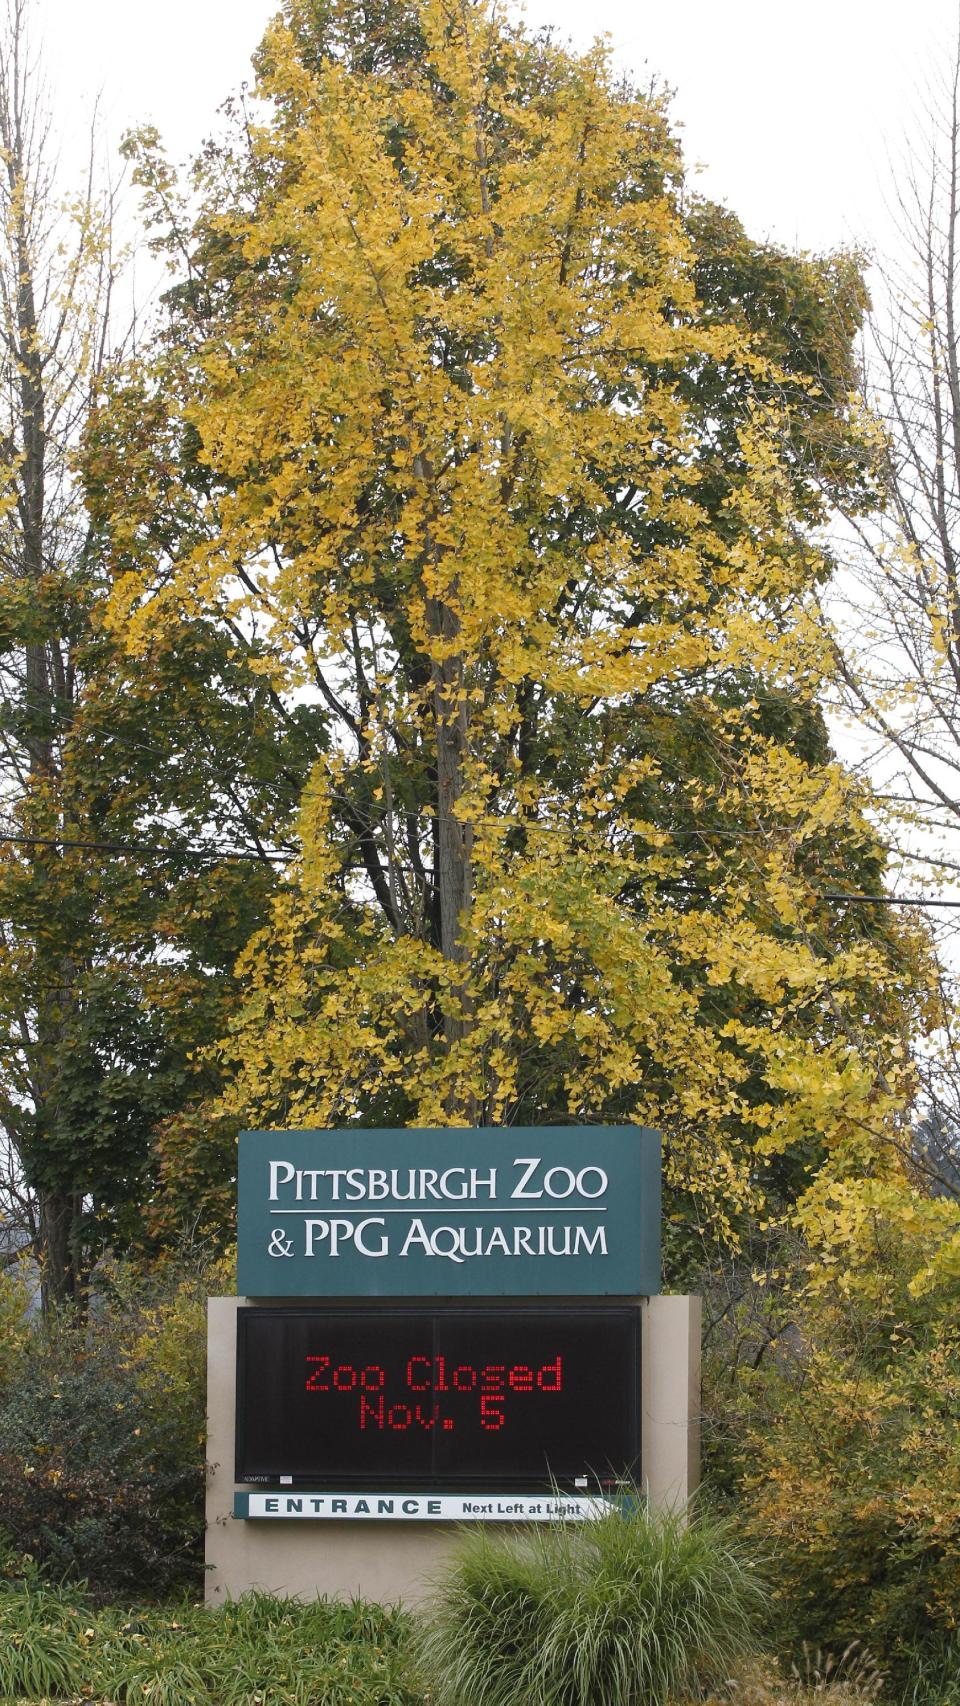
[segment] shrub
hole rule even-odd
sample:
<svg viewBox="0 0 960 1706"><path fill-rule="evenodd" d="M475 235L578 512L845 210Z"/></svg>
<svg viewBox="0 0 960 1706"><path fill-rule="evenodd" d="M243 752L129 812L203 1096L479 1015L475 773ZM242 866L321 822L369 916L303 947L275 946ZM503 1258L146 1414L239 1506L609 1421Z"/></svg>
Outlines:
<svg viewBox="0 0 960 1706"><path fill-rule="evenodd" d="M206 1375L206 1308L208 1296L235 1292L235 1255L208 1262L201 1258L169 1260L164 1266L144 1273L118 1264L106 1275L111 1315L124 1323L122 1356L126 1365L136 1369L140 1387L157 1415L163 1415L164 1442L178 1451L182 1459L202 1463L205 1443Z"/></svg>
<svg viewBox="0 0 960 1706"><path fill-rule="evenodd" d="M145 1581L159 1594L183 1579L194 1550L191 1524L184 1517L184 1494L194 1503L199 1489L196 1464L183 1465L162 1449L156 1424L137 1385L136 1372L124 1367L109 1343L88 1341L81 1329L61 1323L56 1332L44 1334L0 1397L0 1520L8 1540L21 1553L28 1554L52 1576L88 1577L102 1596L140 1589Z"/></svg>
<svg viewBox="0 0 960 1706"><path fill-rule="evenodd" d="M754 1626L765 1602L758 1581L725 1520L713 1517L650 1516L637 1500L597 1522L574 1527L551 1526L525 1534L495 1537L481 1529L466 1537L425 1618L418 1646L423 1679L441 1706L660 1706L671 1695L693 1692L720 1681L754 1646Z"/></svg>
<svg viewBox="0 0 960 1706"><path fill-rule="evenodd" d="M103 1265L97 1276L94 1301L87 1319L70 1312L25 1329L21 1312L13 1332L2 1338L4 1297L0 1293L0 1535L14 1551L34 1558L51 1575L87 1578L99 1599L141 1591L145 1582L156 1595L202 1580L205 1407L205 1302L209 1291L233 1284L225 1268L168 1262L164 1268L143 1272L124 1265ZM3 1344L15 1344L16 1356L4 1364Z"/></svg>
<svg viewBox="0 0 960 1706"><path fill-rule="evenodd" d="M0 1269L0 1387L14 1377L29 1344L30 1332L28 1313L30 1298L29 1288L23 1270L16 1264Z"/></svg>
<svg viewBox="0 0 960 1706"><path fill-rule="evenodd" d="M163 1505L171 1521L190 1537L195 1561L199 1569L202 1550L206 1431L206 1311L207 1297L235 1291L235 1258L232 1254L210 1263L200 1259L173 1261L145 1276L121 1267L114 1276L112 1310L125 1325L121 1355L125 1367L135 1379L146 1419L146 1437L158 1462L184 1471L180 1482L169 1481Z"/></svg>
<svg viewBox="0 0 960 1706"><path fill-rule="evenodd" d="M960 1326L960 1275L936 1261L938 1241L922 1211L908 1201L901 1213L878 1193L856 1220L841 1222L836 1240L843 1257L812 1272L806 1297L795 1298L793 1343L739 1380L738 1399L745 1422L740 1445L740 1508L745 1534L770 1559L782 1650L790 1657L803 1641L840 1653L852 1640L861 1639L902 1689L920 1651L951 1638L960 1601Z"/></svg>

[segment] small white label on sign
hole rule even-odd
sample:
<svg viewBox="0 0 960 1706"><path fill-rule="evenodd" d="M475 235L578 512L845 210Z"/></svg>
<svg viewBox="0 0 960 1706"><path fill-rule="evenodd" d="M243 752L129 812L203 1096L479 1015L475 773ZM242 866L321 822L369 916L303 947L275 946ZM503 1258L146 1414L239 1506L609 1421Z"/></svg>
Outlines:
<svg viewBox="0 0 960 1706"><path fill-rule="evenodd" d="M293 1519L430 1521L577 1522L599 1519L613 1508L612 1501L596 1496L490 1494L458 1495L355 1493L346 1494L301 1492L291 1493L249 1493L246 1514L249 1519Z"/></svg>

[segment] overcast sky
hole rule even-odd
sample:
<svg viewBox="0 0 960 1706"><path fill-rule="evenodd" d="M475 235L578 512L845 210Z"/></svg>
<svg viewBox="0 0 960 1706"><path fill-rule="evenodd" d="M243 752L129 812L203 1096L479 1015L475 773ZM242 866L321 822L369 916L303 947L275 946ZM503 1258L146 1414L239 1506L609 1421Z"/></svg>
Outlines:
<svg viewBox="0 0 960 1706"><path fill-rule="evenodd" d="M528 0L527 16L585 44L597 33L609 34L619 62L645 81L654 74L676 89L674 112L683 129L687 160L703 165L703 188L737 210L753 235L808 249L826 249L845 243L887 246L890 236L883 203L889 153L897 153L922 104L922 90L933 69L953 52L959 0L681 0L672 6L658 0ZM63 133L75 140L81 133L80 119L99 92L112 138L130 124L157 123L175 157L187 156L212 126L217 104L249 74L249 56L276 4L262 0L34 0Z"/></svg>

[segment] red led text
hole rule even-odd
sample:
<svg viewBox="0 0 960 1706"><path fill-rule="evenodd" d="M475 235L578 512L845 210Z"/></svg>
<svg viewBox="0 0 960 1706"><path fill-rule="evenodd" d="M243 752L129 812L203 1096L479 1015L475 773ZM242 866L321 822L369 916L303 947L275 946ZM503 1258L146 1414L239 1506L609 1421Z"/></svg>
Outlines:
<svg viewBox="0 0 960 1706"><path fill-rule="evenodd" d="M564 1385L563 1357L559 1355L543 1364L454 1363L444 1356L413 1355L405 1363L405 1381L400 1392L389 1393L386 1369L378 1363L357 1365L316 1353L305 1358L313 1367L304 1384L307 1392L355 1395L359 1402L355 1412L360 1430L453 1430L457 1424L451 1400L466 1398L478 1406L480 1426L486 1431L497 1432L506 1425L511 1402L515 1396L561 1393Z"/></svg>

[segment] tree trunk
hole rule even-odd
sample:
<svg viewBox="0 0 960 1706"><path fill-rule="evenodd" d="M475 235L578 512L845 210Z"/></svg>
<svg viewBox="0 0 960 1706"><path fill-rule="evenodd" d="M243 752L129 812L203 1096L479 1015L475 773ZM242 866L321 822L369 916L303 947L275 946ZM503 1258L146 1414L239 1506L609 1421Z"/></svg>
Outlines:
<svg viewBox="0 0 960 1706"><path fill-rule="evenodd" d="M467 718L462 696L462 659L456 657L437 668L434 689L434 713L437 749L438 870L437 879L440 904L441 950L447 960L462 962L461 916L469 906L472 890L471 837L470 826L459 819L457 809L463 790L463 766L467 737Z"/></svg>
<svg viewBox="0 0 960 1706"><path fill-rule="evenodd" d="M467 962L462 933L463 920L470 907L473 886L471 825L462 821L457 810L464 792L464 761L467 755L469 731L464 685L464 663L462 654L456 653L433 664L433 704L437 762L437 787L436 884L440 917L440 941L443 958L464 971L463 980L453 979L444 1016L444 1036L449 1047L469 1036L472 1025L471 1002L466 978ZM430 601L431 632L446 642L457 640L459 620L449 604ZM448 1104L448 1115L476 1120L476 1097L453 1093Z"/></svg>
<svg viewBox="0 0 960 1706"><path fill-rule="evenodd" d="M460 623L454 603L458 592L455 573L448 596L425 598L427 628L441 655L430 660L436 749L437 789L435 852L436 861L435 886L440 922L440 945L443 958L454 964L464 966L465 958L461 936L461 917L468 910L472 895L472 829L456 815L464 787L464 762L468 749L469 730L465 692L465 667L462 653L455 649L460 633ZM464 984L453 984L452 999L444 1015L444 1034L449 1044L459 1040L470 1032L469 998ZM414 459L414 470L428 492L432 492L433 472L429 458L419 453ZM432 547L428 529L427 554L437 566L441 554Z"/></svg>
<svg viewBox="0 0 960 1706"><path fill-rule="evenodd" d="M22 577L35 591L35 602L40 608L46 563L47 496L46 491L47 438L44 354L38 317L33 248L27 213L31 187L26 153L18 38L14 63L14 84L0 116L0 135L5 146L10 208L14 211L13 255L17 271L15 306L16 353L19 376L20 459L18 505L21 550L19 568ZM28 776L28 792L36 798L55 798L50 785L57 772L55 729L63 727L69 708L56 699L56 640L52 637L25 646ZM75 1299L78 1289L77 1225L83 1210L83 1195L42 1184L38 1186L42 1308ZM37 1093L41 1107L56 1103L53 1085L42 1080L58 1057L63 1028L62 1005L73 979L64 977L58 955L47 969L40 965L41 981L58 994L40 1000L36 1030ZM38 847L29 855L40 876L56 850ZM62 826L57 812L55 821L44 825L44 833L55 835ZM36 1172L42 1182L45 1157L40 1153Z"/></svg>
<svg viewBox="0 0 960 1706"><path fill-rule="evenodd" d="M40 1211L41 1273L41 1303L44 1313L57 1306L77 1299L80 1287L80 1276L75 1230L83 1210L82 1198L73 1193L57 1190L38 1191Z"/></svg>

